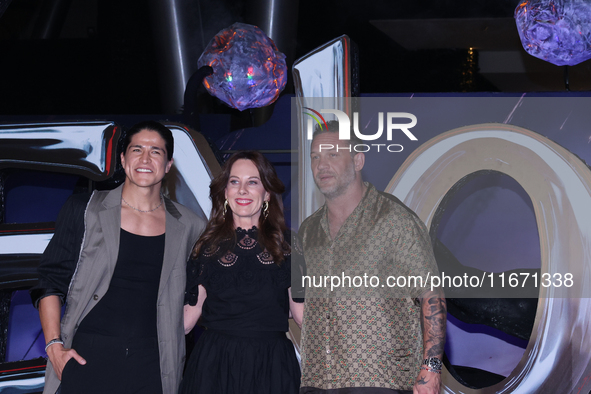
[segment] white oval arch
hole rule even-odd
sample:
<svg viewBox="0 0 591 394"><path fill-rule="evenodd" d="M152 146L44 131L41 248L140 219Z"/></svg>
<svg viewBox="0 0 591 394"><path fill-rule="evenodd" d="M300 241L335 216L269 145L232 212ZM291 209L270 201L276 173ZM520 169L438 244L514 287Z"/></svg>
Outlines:
<svg viewBox="0 0 591 394"><path fill-rule="evenodd" d="M523 187L532 200L540 239L542 273L571 273L575 279L573 287L540 287L540 296L534 325L528 345L521 360L508 377L494 386L476 390L467 388L459 383L448 373L443 374L443 393L520 393L575 393L587 385L591 371L591 299L591 171L579 158L557 144L534 132L515 126L504 124L478 124L455 129L439 135L423 144L408 157L387 186L386 191L398 197L430 227L435 213L445 194L463 177L480 170L494 170L511 176Z"/></svg>

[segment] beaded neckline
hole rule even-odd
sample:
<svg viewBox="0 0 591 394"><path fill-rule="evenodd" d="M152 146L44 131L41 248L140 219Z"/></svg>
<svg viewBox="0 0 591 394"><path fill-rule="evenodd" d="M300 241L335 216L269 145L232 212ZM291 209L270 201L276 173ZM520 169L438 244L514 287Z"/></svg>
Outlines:
<svg viewBox="0 0 591 394"><path fill-rule="evenodd" d="M258 232L258 230L257 226L253 226L252 228L248 229L244 229L240 227L238 227L234 230L239 234L250 234Z"/></svg>

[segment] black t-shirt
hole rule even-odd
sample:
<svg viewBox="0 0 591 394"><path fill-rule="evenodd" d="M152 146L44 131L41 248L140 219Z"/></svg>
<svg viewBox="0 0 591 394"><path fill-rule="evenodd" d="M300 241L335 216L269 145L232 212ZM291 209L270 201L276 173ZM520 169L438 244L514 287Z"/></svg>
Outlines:
<svg viewBox="0 0 591 394"><path fill-rule="evenodd" d="M165 243L165 235L153 236L140 236L121 229L119 253L115 269L108 290L104 296L83 320L78 328L78 332L129 338L136 338L157 337L157 301L160 278L162 269Z"/></svg>

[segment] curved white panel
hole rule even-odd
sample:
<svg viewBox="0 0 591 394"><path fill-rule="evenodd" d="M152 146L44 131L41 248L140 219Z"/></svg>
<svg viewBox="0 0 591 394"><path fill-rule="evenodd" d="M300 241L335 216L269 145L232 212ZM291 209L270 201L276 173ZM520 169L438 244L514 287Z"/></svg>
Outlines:
<svg viewBox="0 0 591 394"><path fill-rule="evenodd" d="M503 124L481 124L454 129L431 139L413 152L391 180L386 190L399 198L429 226L442 199L454 184L465 176L480 170L494 170L507 174L516 180L530 196L534 207L540 240L542 274L571 273L575 283L570 287L561 286L541 287L536 319L529 343L519 364L505 380L493 386L477 390L469 389L461 385L448 373L443 375L444 393L577 393L586 385L591 373L591 333L589 321L591 317L591 203L591 172L583 162L564 148L533 132L514 126Z"/></svg>
<svg viewBox="0 0 591 394"><path fill-rule="evenodd" d="M175 191L176 195L176 200L180 203L192 209L198 214L200 210L205 215L205 219L208 219L211 212L211 201L209 197L209 186L213 177L204 159L190 134L183 128L179 126L167 124L166 126L172 131L175 145L174 152L174 165L181 175L184 181L184 185L176 185ZM197 202L198 206L193 202Z"/></svg>

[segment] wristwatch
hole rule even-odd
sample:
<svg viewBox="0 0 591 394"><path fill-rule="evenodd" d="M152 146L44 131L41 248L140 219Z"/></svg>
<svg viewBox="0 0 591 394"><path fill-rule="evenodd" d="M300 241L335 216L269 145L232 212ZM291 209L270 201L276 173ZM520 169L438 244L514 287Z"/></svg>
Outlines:
<svg viewBox="0 0 591 394"><path fill-rule="evenodd" d="M429 370L440 373L443 365L441 360L439 358L433 357L429 357L431 358L424 359L422 365L426 366Z"/></svg>

